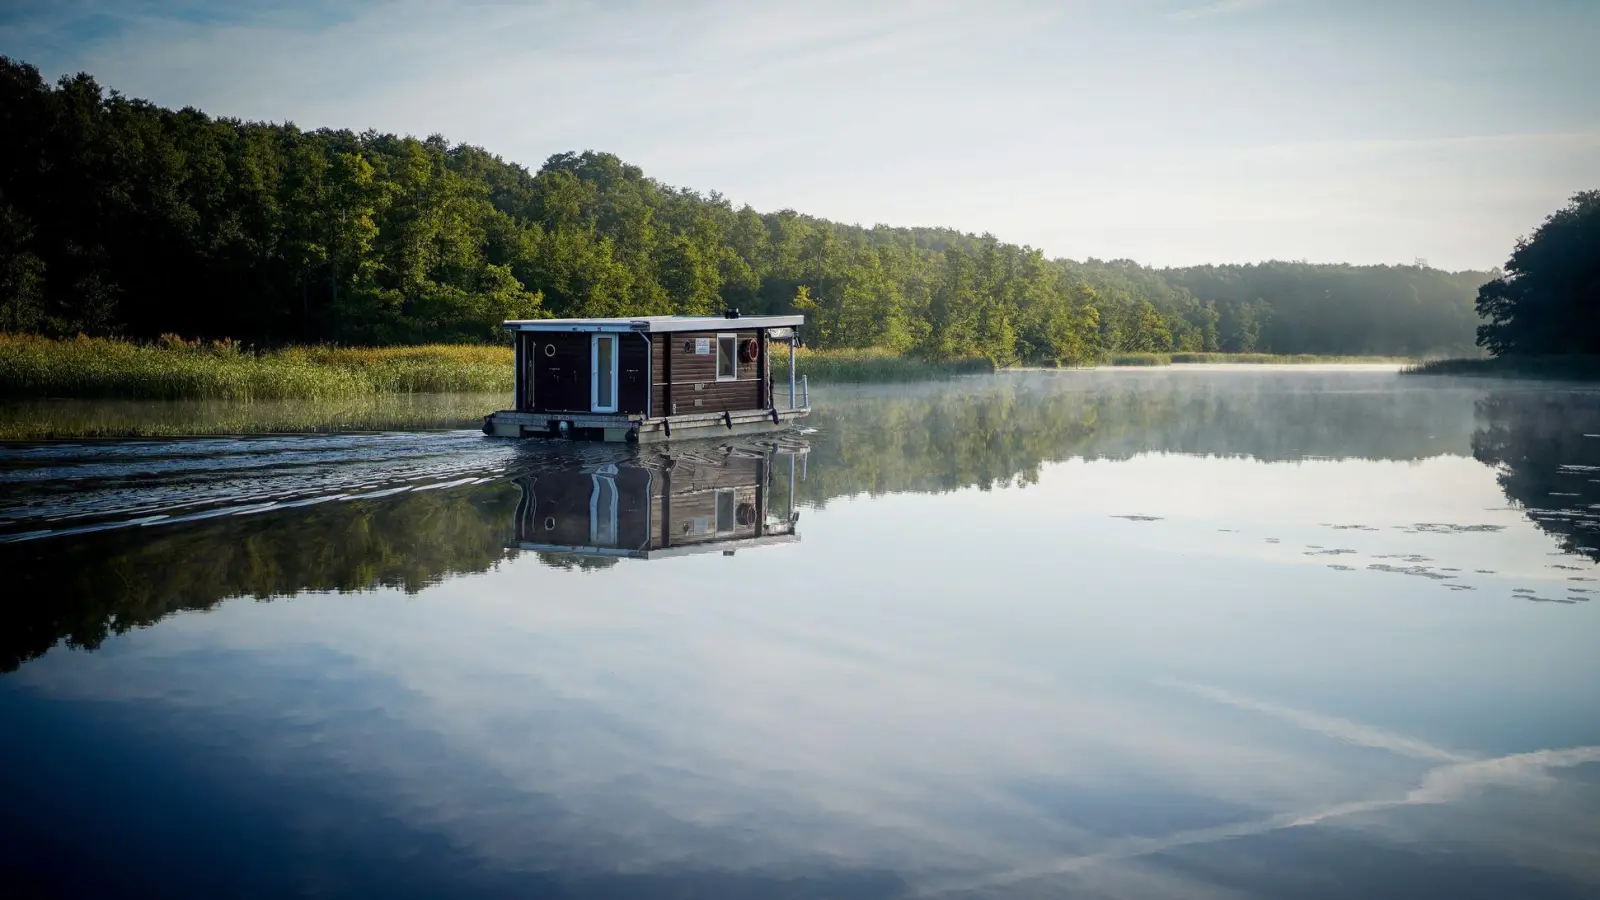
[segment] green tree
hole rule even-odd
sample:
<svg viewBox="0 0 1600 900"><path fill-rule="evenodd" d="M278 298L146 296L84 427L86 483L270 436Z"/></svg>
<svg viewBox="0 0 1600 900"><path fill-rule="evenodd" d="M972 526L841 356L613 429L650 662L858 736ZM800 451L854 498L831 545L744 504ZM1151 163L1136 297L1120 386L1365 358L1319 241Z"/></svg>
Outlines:
<svg viewBox="0 0 1600 900"><path fill-rule="evenodd" d="M1478 320L1472 300L1487 273L1448 273L1419 266L1325 266L1294 263L1155 269L1126 260L1052 260L1037 250L947 228L846 225L785 210L764 214L711 194L663 185L610 153L556 153L534 172L477 147L389 134L214 119L195 109L170 110L104 90L87 74L47 84L31 66L0 60L0 328L51 334L116 332L149 340L167 332L268 344L328 340L363 343L504 339L495 316L708 313L730 305L752 313L807 312L812 347L883 347L945 359L980 356L998 362L1083 362L1117 351L1171 349L1335 353L1414 353L1470 347ZM1526 257L1530 280L1520 288L1522 264L1486 296L1486 308L1535 284L1559 283L1533 248Z"/></svg>
<svg viewBox="0 0 1600 900"><path fill-rule="evenodd" d="M1577 193L1566 206L1550 215L1531 237L1518 242L1503 275L1480 287L1476 303L1477 311L1489 322L1478 327L1477 343L1496 355L1508 353L1600 353L1600 190Z"/></svg>

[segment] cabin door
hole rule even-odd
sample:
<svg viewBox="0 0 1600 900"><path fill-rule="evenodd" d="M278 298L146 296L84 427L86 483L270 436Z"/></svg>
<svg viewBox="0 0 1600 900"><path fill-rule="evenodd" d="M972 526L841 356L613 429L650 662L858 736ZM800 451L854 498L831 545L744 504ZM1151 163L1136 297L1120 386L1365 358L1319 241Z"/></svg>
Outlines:
<svg viewBox="0 0 1600 900"><path fill-rule="evenodd" d="M590 544L595 547L614 547L618 541L618 487L616 483L616 466L607 464L598 473L591 476L593 484L590 501Z"/></svg>
<svg viewBox="0 0 1600 900"><path fill-rule="evenodd" d="M617 411L618 376L617 351L618 337L613 334L597 334L592 337L591 348L591 411L599 413L613 413Z"/></svg>

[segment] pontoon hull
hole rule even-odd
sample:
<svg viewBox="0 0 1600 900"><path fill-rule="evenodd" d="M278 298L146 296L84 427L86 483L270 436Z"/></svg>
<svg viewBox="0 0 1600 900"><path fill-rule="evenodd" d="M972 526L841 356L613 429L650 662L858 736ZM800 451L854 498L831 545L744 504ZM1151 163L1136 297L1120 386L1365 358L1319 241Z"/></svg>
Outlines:
<svg viewBox="0 0 1600 900"><path fill-rule="evenodd" d="M784 430L809 415L809 408L787 410L759 409L680 415L654 418L639 415L590 413L537 412L502 410L485 417L483 430L486 435L505 437L568 438L623 442L654 443L672 439L693 439L755 434Z"/></svg>

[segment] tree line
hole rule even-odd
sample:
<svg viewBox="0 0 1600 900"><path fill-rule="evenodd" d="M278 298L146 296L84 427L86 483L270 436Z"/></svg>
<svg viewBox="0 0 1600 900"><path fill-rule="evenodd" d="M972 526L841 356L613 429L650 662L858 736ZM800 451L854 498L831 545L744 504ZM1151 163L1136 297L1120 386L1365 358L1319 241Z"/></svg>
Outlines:
<svg viewBox="0 0 1600 900"><path fill-rule="evenodd" d="M1478 343L1495 355L1600 355L1600 190L1576 193L1565 206L1550 215L1531 236L1518 241L1503 274L1480 287L1476 302L1477 310L1487 322L1478 328Z"/></svg>
<svg viewBox="0 0 1600 900"><path fill-rule="evenodd" d="M1356 266L1295 263L1155 269L1127 261L1049 259L1038 249L947 229L847 225L784 210L764 214L712 194L665 186L608 153L555 154L535 172L435 134L428 139L213 118L195 109L170 110L108 91L84 73L47 84L33 66L0 57L0 277L0 332L229 338L262 345L313 342L360 344L496 341L504 318L711 313L730 307L753 313L800 311L811 317L806 341L815 348L882 347L938 359L984 356L1000 364L1080 362L1119 352L1190 351L1358 354L1457 352L1472 347L1475 331L1474 292L1492 273L1438 271L1424 266Z"/></svg>

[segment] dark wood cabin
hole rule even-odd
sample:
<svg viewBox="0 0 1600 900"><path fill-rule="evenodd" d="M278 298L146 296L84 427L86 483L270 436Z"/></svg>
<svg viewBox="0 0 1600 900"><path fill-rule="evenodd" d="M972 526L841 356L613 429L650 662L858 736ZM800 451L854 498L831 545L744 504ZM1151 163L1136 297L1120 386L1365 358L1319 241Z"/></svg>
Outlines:
<svg viewBox="0 0 1600 900"><path fill-rule="evenodd" d="M516 514L514 548L527 551L647 559L718 550L725 551L797 541L792 500L785 511L775 516L771 510L772 484L780 455L788 457L788 465L775 474L792 479L795 462L793 454L767 454L758 456L735 456L713 461L684 458L656 460L654 464L609 464L582 471L555 471L525 474L514 479L521 492Z"/></svg>
<svg viewBox="0 0 1600 900"><path fill-rule="evenodd" d="M771 348L787 344L791 365L803 316L741 316L731 311L725 316L507 321L504 325L514 337L516 380L514 409L494 413L485 420L485 433L503 436L559 436L648 441L670 438L673 431L721 434L771 430L809 414L808 399L792 377L783 385L773 384Z"/></svg>

